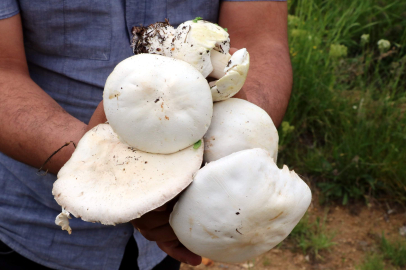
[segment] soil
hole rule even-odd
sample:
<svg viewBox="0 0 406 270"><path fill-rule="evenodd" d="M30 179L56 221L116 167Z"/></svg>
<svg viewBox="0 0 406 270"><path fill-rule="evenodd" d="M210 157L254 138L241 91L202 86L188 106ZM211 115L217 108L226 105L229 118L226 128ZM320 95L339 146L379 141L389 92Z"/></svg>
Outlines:
<svg viewBox="0 0 406 270"><path fill-rule="evenodd" d="M248 262L236 264L230 264L215 262L204 259L204 263L196 267L192 267L183 263L180 270L205 269L216 270L265 269L279 270L286 269L299 270L321 269L325 270L336 269L354 269L361 264L367 253L372 253L377 252L377 243L384 232L385 238L391 241L406 237L400 235L400 228L406 225L406 209L399 207L392 209L388 204L375 202L368 205L360 203L344 207L340 205L321 207L313 202L308 211L309 220L313 221L319 216L321 220L326 217L326 230L334 234L335 236L332 241L337 243L328 250L320 251L318 258L311 254L305 254L297 246L293 240L286 239L279 248L275 248L260 256ZM384 269L396 269L388 267Z"/></svg>

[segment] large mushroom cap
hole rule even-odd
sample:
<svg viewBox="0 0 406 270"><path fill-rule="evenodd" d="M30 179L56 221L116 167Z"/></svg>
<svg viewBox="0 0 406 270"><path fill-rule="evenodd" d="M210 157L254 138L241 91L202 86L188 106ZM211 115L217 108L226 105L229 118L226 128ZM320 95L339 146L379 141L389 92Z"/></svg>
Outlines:
<svg viewBox="0 0 406 270"><path fill-rule="evenodd" d="M198 71L189 64L183 61L158 55L142 54L130 57L118 64L107 80L104 91L103 97L105 113L110 124L123 140L130 145L145 152L156 153L172 153L188 147L203 137L210 124L212 115L212 97L207 81Z"/></svg>
<svg viewBox="0 0 406 270"><path fill-rule="evenodd" d="M276 162L278 147L278 133L270 116L261 108L245 100L234 98L215 103L213 109L213 116L211 124L207 132L204 137L205 145L204 162L211 162L235 152L247 149L258 148L263 148L267 150Z"/></svg>
<svg viewBox="0 0 406 270"><path fill-rule="evenodd" d="M170 224L182 244L194 253L217 261L234 263L244 261L268 251L284 239L289 234L305 213L311 201L311 192L309 188L294 172L290 170L285 166L281 171L276 165L267 151L258 148L238 152L208 164L197 172L192 183L180 197L170 217Z"/></svg>
<svg viewBox="0 0 406 270"><path fill-rule="evenodd" d="M111 225L127 222L140 216L162 205L173 198L189 185L192 180L192 176L201 166L203 151L203 147L194 150L193 146L175 153L166 155L145 153L130 147L120 141L117 135L108 124L100 124L85 134L79 143L71 158L58 173L58 179L54 184L52 192L57 202L68 212L87 221ZM64 215L59 221L66 226L67 219Z"/></svg>

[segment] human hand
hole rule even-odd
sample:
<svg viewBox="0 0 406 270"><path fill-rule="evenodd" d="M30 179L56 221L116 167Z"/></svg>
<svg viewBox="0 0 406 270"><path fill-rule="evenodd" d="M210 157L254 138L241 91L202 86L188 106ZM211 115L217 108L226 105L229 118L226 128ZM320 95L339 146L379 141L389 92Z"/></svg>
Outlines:
<svg viewBox="0 0 406 270"><path fill-rule="evenodd" d="M89 122L87 127L86 132L101 123L105 123L107 120L104 110L103 101L101 101L94 112Z"/></svg>
<svg viewBox="0 0 406 270"><path fill-rule="evenodd" d="M175 202L173 199L172 201L156 209L145 214L141 217L132 221L131 222L134 227L147 239L151 241L156 241L157 245L166 253L173 258L179 261L195 266L201 264L201 257L193 253L181 244L169 224L169 217Z"/></svg>

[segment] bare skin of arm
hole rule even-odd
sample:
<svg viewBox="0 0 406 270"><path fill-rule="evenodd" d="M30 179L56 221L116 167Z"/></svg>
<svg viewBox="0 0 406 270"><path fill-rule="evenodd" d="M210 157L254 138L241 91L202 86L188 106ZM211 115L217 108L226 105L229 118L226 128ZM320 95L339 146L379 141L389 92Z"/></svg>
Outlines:
<svg viewBox="0 0 406 270"><path fill-rule="evenodd" d="M0 151L13 158L29 165L39 168L42 164L52 153L66 142L73 141L77 143L86 131L87 125L68 114L47 94L36 84L30 78L24 51L20 14L0 21L0 36L7 37L0 40ZM50 161L47 167L51 173L57 173L63 164L68 160L74 149L73 146L65 148Z"/></svg>
<svg viewBox="0 0 406 270"><path fill-rule="evenodd" d="M287 31L287 2L223 2L221 6L219 21L219 25L228 29L230 36L231 46L237 48L246 48L250 54L250 68L246 82L243 88L235 97L245 99L263 108L271 117L275 125L279 126L282 121L284 115L289 101L292 85L292 71L289 53Z"/></svg>

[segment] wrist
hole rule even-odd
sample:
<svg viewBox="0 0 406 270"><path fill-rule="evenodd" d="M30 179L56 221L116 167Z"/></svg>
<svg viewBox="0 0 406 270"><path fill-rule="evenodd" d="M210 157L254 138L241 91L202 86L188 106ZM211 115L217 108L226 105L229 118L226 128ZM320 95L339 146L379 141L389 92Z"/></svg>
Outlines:
<svg viewBox="0 0 406 270"><path fill-rule="evenodd" d="M73 120L76 120L65 128L66 132L63 132L62 136L49 141L52 145L52 147L47 147L47 151L42 155L43 157L40 163L44 164L42 170L47 171L51 173L57 174L62 167L70 158L75 150L75 145L76 147L80 140L87 131L88 126L76 119ZM50 159L47 161L48 157Z"/></svg>

